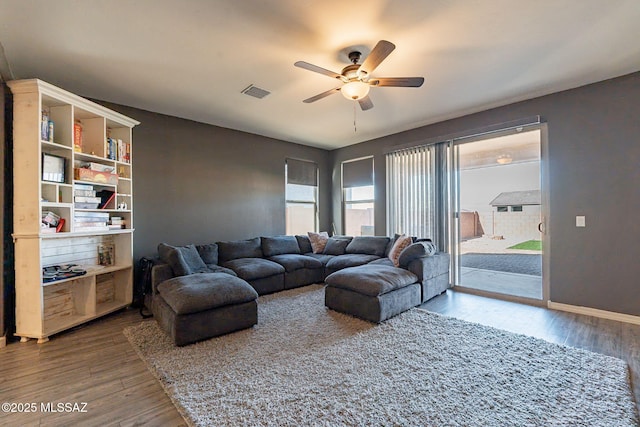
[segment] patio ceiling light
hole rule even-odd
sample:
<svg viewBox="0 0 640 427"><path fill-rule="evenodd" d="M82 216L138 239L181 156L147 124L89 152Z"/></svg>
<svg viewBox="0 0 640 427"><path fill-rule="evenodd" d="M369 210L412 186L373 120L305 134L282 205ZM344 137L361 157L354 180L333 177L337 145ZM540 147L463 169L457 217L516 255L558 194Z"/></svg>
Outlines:
<svg viewBox="0 0 640 427"><path fill-rule="evenodd" d="M504 154L497 157L496 162L502 165L508 164L512 162L513 159L512 158L509 154Z"/></svg>

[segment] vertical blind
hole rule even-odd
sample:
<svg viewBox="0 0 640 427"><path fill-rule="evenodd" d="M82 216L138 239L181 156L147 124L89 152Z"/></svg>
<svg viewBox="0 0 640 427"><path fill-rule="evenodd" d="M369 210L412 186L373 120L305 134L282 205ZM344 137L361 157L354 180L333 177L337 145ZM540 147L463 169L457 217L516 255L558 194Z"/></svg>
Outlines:
<svg viewBox="0 0 640 427"><path fill-rule="evenodd" d="M387 230L390 235L395 233L427 238L433 237L433 212L431 208L433 204L433 154L430 147L417 147L411 149L390 153L386 157L387 169Z"/></svg>

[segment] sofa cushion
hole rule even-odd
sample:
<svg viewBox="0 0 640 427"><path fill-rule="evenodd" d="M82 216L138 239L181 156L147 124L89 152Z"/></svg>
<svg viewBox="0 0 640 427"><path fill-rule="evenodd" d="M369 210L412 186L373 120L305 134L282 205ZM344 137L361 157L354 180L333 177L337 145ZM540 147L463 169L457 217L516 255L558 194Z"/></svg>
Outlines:
<svg viewBox="0 0 640 427"><path fill-rule="evenodd" d="M346 247L351 241L353 237L348 237L332 237L328 239L325 247L322 253L329 255L341 255L345 254Z"/></svg>
<svg viewBox="0 0 640 427"><path fill-rule="evenodd" d="M312 253L307 253L303 255L310 257L311 257L318 260L323 264L321 265L326 265L329 261L335 257L334 255L321 254L317 254L310 252Z"/></svg>
<svg viewBox="0 0 640 427"><path fill-rule="evenodd" d="M219 262L221 263L232 260L242 258L260 258L263 256L261 246L261 242L259 237L250 239L222 242L217 242L219 255Z"/></svg>
<svg viewBox="0 0 640 427"><path fill-rule="evenodd" d="M214 308L243 303L255 300L258 296L257 292L247 283L243 280L227 274L219 273L203 273L175 278L165 281L158 285L158 292L175 313L180 315L200 312Z"/></svg>
<svg viewBox="0 0 640 427"><path fill-rule="evenodd" d="M196 273L207 272L207 266L200 257L197 250L194 245L181 246L179 247L169 245L164 243L160 243L157 248L160 259L165 263L169 264L175 276L184 276Z"/></svg>
<svg viewBox="0 0 640 427"><path fill-rule="evenodd" d="M207 264L208 272L213 273L222 273L229 274L233 276L237 276L237 275L233 270L218 265L212 264Z"/></svg>
<svg viewBox="0 0 640 427"><path fill-rule="evenodd" d="M312 252L317 254L322 253L325 247L329 237L327 232L322 232L318 233L312 232L308 232L308 234L312 249Z"/></svg>
<svg viewBox="0 0 640 427"><path fill-rule="evenodd" d="M273 237L261 237L261 246L264 257L270 257L283 254L300 254L300 250L297 239L293 236L277 236Z"/></svg>
<svg viewBox="0 0 640 427"><path fill-rule="evenodd" d="M367 265L365 266L353 267L344 269L333 273L325 279L325 283L329 286L344 289L365 295L372 296L379 296L400 288L416 283L418 279L416 275L404 269L382 265Z"/></svg>
<svg viewBox="0 0 640 427"><path fill-rule="evenodd" d="M218 265L218 246L214 243L210 244L200 245L196 245L197 251L203 261L207 266L212 265Z"/></svg>
<svg viewBox="0 0 640 427"><path fill-rule="evenodd" d="M306 235L296 235L295 237L298 243L299 248L301 254L305 254L313 252L312 248L311 243L308 236Z"/></svg>
<svg viewBox="0 0 640 427"><path fill-rule="evenodd" d="M394 267L394 265L392 261L387 257L384 257L370 262L369 265L384 265L392 267Z"/></svg>
<svg viewBox="0 0 640 427"><path fill-rule="evenodd" d="M435 246L432 242L428 241L420 241L412 244L405 248L401 253L398 260L400 266L406 268L410 262L418 258L425 256L429 256L434 254L438 251Z"/></svg>
<svg viewBox="0 0 640 427"><path fill-rule="evenodd" d="M344 254L346 255L336 256L329 260L326 264L327 269L335 271L349 267L358 266L366 264L380 258L374 255L358 254Z"/></svg>
<svg viewBox="0 0 640 427"><path fill-rule="evenodd" d="M279 274L283 274L285 271L284 267L272 261L261 258L241 258L239 259L234 259L223 263L223 267L230 268L241 278L248 281L252 280L265 278Z"/></svg>
<svg viewBox="0 0 640 427"><path fill-rule="evenodd" d="M393 246L389 252L388 257L393 263L394 266L399 267L399 258L403 250L413 243L411 236L401 235L396 238Z"/></svg>
<svg viewBox="0 0 640 427"><path fill-rule="evenodd" d="M346 248L346 254L361 254L374 255L380 257L384 256L386 247L390 240L388 237L372 236L356 236L351 241Z"/></svg>
<svg viewBox="0 0 640 427"><path fill-rule="evenodd" d="M282 254L270 257L268 260L275 262L283 266L286 272L291 272L302 269L318 269L323 267L322 262L315 258L303 255L295 254Z"/></svg>

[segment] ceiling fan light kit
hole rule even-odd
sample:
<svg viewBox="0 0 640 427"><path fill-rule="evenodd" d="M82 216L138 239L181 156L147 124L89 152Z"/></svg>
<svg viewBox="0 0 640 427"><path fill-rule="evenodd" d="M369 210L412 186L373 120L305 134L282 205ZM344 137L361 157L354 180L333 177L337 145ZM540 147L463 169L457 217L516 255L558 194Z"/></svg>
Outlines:
<svg viewBox="0 0 640 427"><path fill-rule="evenodd" d="M346 99L357 101L363 111L373 108L373 104L368 95L371 86L384 87L420 87L424 81L424 77L414 77L370 78L371 74L378 66L395 48L394 44L385 40L380 40L366 58L362 64L358 64L362 54L358 51L353 51L348 54L351 64L343 68L340 74L303 61L295 62L295 66L327 76L341 81L343 85L306 99L302 102L309 103L317 101L334 93L340 91Z"/></svg>
<svg viewBox="0 0 640 427"><path fill-rule="evenodd" d="M363 98L367 96L370 90L370 86L363 82L355 80L344 84L341 88L341 92L344 97L351 100L358 100Z"/></svg>

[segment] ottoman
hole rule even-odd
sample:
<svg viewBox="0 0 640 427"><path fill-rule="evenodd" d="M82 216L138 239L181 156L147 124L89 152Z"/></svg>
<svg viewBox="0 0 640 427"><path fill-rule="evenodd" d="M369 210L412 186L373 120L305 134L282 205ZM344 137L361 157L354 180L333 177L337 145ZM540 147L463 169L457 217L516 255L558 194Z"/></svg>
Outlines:
<svg viewBox="0 0 640 427"><path fill-rule="evenodd" d="M201 273L177 277L164 281L157 286L158 293L154 299L154 309L155 317L161 327L172 339L177 346L183 346L191 343L253 326L257 323L257 293L252 286L242 279L225 273Z"/></svg>
<svg viewBox="0 0 640 427"><path fill-rule="evenodd" d="M421 303L421 288L416 275L405 269L384 265L368 265L346 268L333 273L325 279L325 305L330 309L364 319L371 322L378 323L418 305Z"/></svg>

